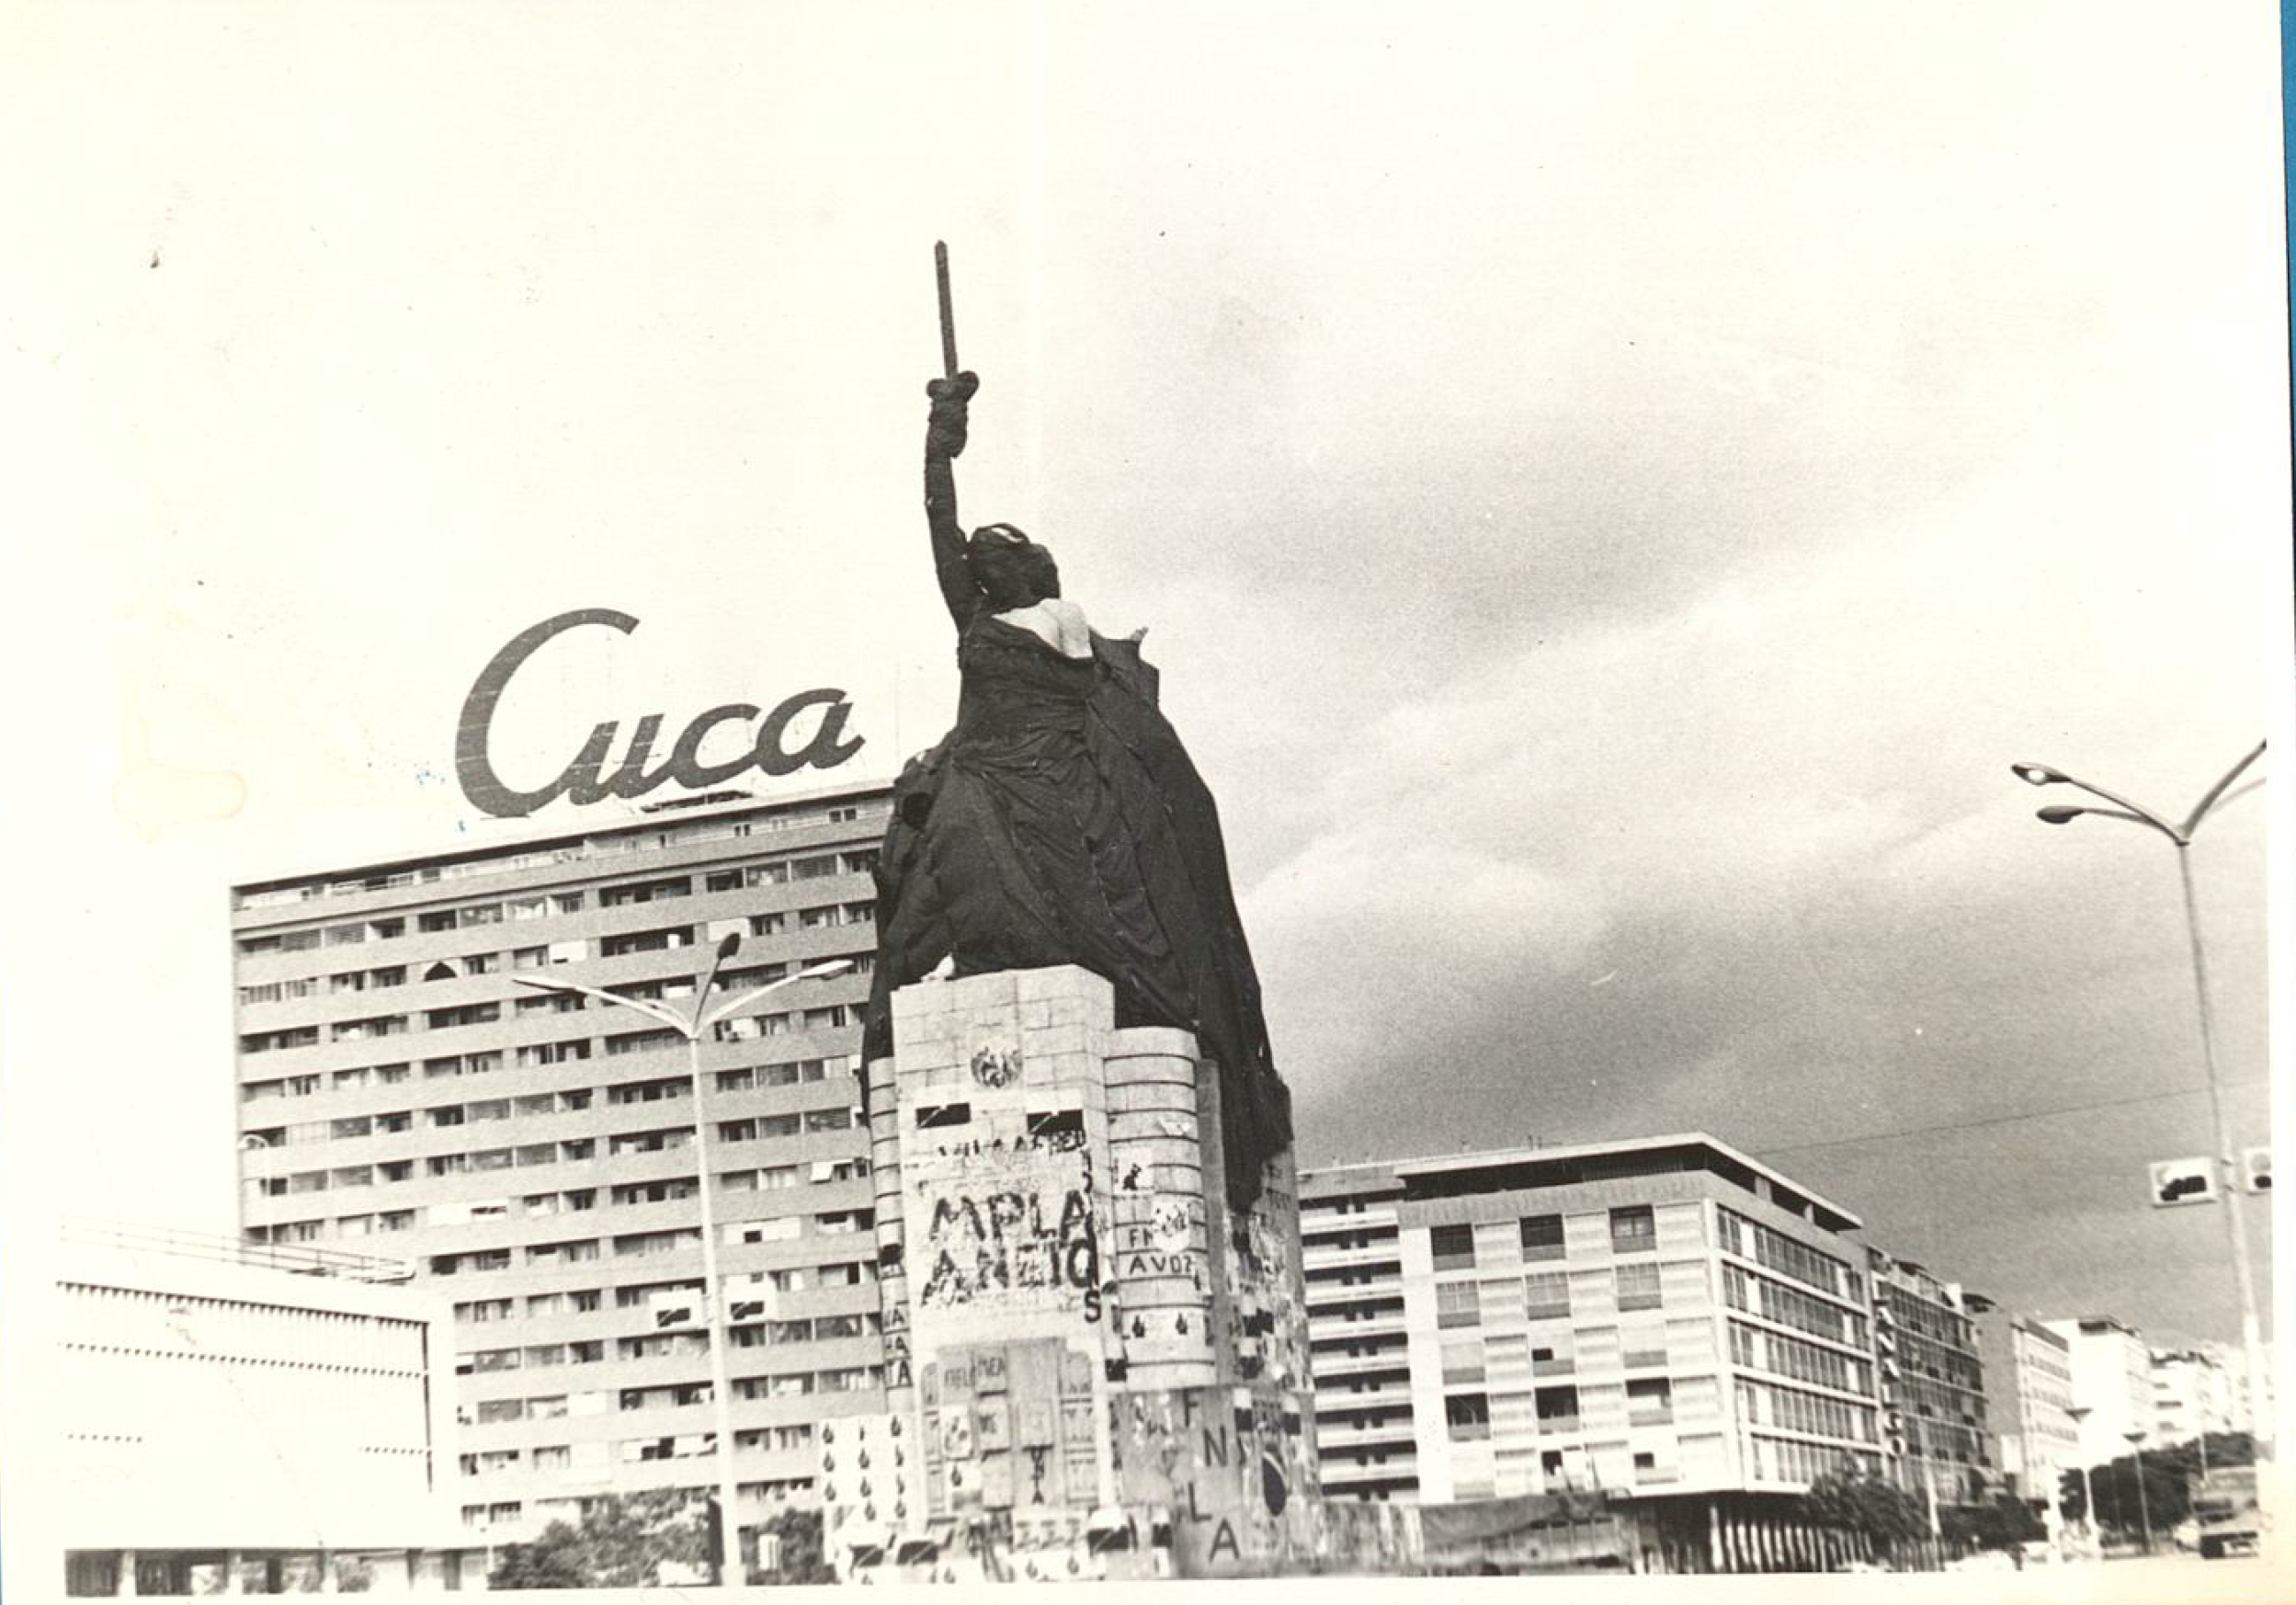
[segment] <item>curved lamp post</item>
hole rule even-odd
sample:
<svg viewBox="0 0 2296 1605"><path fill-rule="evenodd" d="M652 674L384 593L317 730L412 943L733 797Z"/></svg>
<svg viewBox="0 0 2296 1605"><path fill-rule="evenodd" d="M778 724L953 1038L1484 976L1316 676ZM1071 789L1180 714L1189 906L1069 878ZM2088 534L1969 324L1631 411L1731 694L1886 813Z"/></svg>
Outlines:
<svg viewBox="0 0 2296 1605"><path fill-rule="evenodd" d="M797 982L836 974L853 967L851 960L837 960L808 967L713 1006L710 997L721 967L739 950L741 936L735 932L721 941L699 986L690 1015L682 1015L654 1001L628 997L603 988L524 976L516 977L517 984L543 991L579 996L641 1013L677 1031L687 1041L699 1175L698 1187L709 1342L711 1363L722 1546L719 1575L722 1588L744 1587L737 1500L738 1485L733 1464L735 1442L732 1426L728 1321L718 1264L717 1239L711 1199L712 1178L700 1059L701 1038L721 1023L749 1011L770 994Z"/></svg>
<svg viewBox="0 0 2296 1605"><path fill-rule="evenodd" d="M2146 1433L2140 1429L2126 1432L2122 1435L2131 1446L2134 1457L2134 1474L2139 1499L2143 1551L2147 1555L2153 1552L2154 1542L2149 1516L2149 1502L2145 1485L2143 1447Z"/></svg>
<svg viewBox="0 0 2296 1605"><path fill-rule="evenodd" d="M2064 1412L2074 1423L2076 1433L2075 1453L2082 1459L2081 1474L2084 1496L2084 1521L2097 1547L2098 1558L2102 1556L2102 1527L2096 1506L2092 1476L2092 1467L2085 1449L2077 1441L2079 1425L2093 1412L2093 1406L2067 1406Z"/></svg>
<svg viewBox="0 0 2296 1605"><path fill-rule="evenodd" d="M2089 814L2145 825L2167 838L2177 850L2199 1011L2199 1035L2220 1167L2219 1180L2225 1205L2223 1217L2241 1308L2243 1341L2248 1383L2243 1412L2252 1442L2262 1444L2264 1434L2259 1402L2265 1373L2256 1298L2251 1274L2242 1197L2222 1106L2204 947L2188 849L2199 827L2218 806L2262 783L2260 779L2233 790L2241 776L2263 755L2267 744L2260 742L2215 782L2181 823L2174 823L2131 801L2050 767L2028 762L2011 765L2013 774L2033 786L2069 785L2113 805L2109 807L2054 804L2038 809L2037 817L2051 825L2065 825Z"/></svg>

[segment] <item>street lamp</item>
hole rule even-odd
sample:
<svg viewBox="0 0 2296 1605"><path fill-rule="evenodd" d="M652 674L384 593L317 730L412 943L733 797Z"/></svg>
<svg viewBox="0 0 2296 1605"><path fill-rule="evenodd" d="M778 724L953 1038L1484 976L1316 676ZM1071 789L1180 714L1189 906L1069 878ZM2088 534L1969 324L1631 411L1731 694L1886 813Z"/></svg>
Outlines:
<svg viewBox="0 0 2296 1605"><path fill-rule="evenodd" d="M515 977L518 984L540 990L580 996L636 1011L672 1028L687 1040L697 1155L704 1287L715 1417L722 1543L719 1584L726 1588L744 1586L731 1409L728 1323L719 1269L711 1192L712 1178L700 1054L701 1037L719 1024L752 1008L767 995L800 981L830 976L853 968L849 959L813 965L711 1007L710 996L721 968L739 949L742 936L736 931L721 941L699 986L690 1017L656 1004L589 985L524 976Z"/></svg>
<svg viewBox="0 0 2296 1605"><path fill-rule="evenodd" d="M2154 1547L2149 1518L2149 1503L2145 1486L2144 1467L2142 1456L2142 1446L2146 1434L2141 1429L2127 1431L2123 1436L2131 1444L2135 1462L2134 1470L2139 1501L2144 1554L2150 1554Z"/></svg>
<svg viewBox="0 0 2296 1605"><path fill-rule="evenodd" d="M2251 1276L2240 1178L2232 1173L2234 1161L2222 1106L2203 941L2188 849L2199 827L2216 807L2262 783L2261 778L2233 791L2234 783L2266 751L2262 741L2234 765L2207 791L2182 824L2174 824L2133 802L2045 765L2019 763L2010 766L2015 776L2033 786L2069 785L2116 805L2108 808L2058 804L2040 807L2036 815L2046 824L2063 825L2090 814L2146 825L2167 838L2177 850L2199 1011L2199 1034L2225 1204L2224 1222L2241 1308L2243 1341L2249 1383L2245 1408L2252 1442L2262 1444L2264 1434L2257 1404L2266 1372L2256 1292Z"/></svg>
<svg viewBox="0 0 2296 1605"><path fill-rule="evenodd" d="M2080 1439L2080 1427L2084 1420L2093 1413L2093 1406L2067 1406L2064 1412L2074 1423L2076 1434L2075 1451L2082 1461L2081 1473L2085 1509L2085 1524L2097 1542L2100 1559L2102 1553L2101 1526L2095 1500L2090 1457Z"/></svg>

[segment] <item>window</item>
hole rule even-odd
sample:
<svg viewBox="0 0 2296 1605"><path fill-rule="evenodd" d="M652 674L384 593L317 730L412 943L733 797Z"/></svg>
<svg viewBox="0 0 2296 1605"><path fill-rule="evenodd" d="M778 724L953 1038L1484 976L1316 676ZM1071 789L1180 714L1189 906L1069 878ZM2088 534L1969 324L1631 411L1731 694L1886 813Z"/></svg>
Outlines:
<svg viewBox="0 0 2296 1605"><path fill-rule="evenodd" d="M1532 1272L1524 1279L1528 1318L1536 1319L1567 1316L1572 1313L1570 1281L1567 1273L1560 1271Z"/></svg>
<svg viewBox="0 0 2296 1605"><path fill-rule="evenodd" d="M1429 1237L1434 1267L1437 1271L1471 1269L1475 1265L1473 1229L1470 1224L1438 1225L1430 1229Z"/></svg>
<svg viewBox="0 0 2296 1605"><path fill-rule="evenodd" d="M601 889L598 895L599 907L619 907L657 900L686 896L690 894L690 881L688 877L649 882L627 884Z"/></svg>
<svg viewBox="0 0 2296 1605"><path fill-rule="evenodd" d="M1614 1208L1608 1212L1611 1245L1614 1253L1655 1251L1654 1212L1650 1205Z"/></svg>
<svg viewBox="0 0 2296 1605"><path fill-rule="evenodd" d="M1484 1347L1478 1338L1446 1344L1441 1349L1442 1379L1446 1386L1483 1382L1485 1375Z"/></svg>
<svg viewBox="0 0 2296 1605"><path fill-rule="evenodd" d="M851 1110L845 1109L809 1110L804 1117L804 1131L816 1132L848 1129L851 1125Z"/></svg>
<svg viewBox="0 0 2296 1605"><path fill-rule="evenodd" d="M1659 1268L1654 1264L1617 1265L1614 1269L1618 1308L1622 1311L1647 1310L1661 1307L1662 1302Z"/></svg>
<svg viewBox="0 0 2296 1605"><path fill-rule="evenodd" d="M1478 1288L1471 1282L1438 1285L1437 1289L1438 1327L1454 1327L1476 1326L1480 1323Z"/></svg>
<svg viewBox="0 0 2296 1605"><path fill-rule="evenodd" d="M618 957L636 953L669 950L688 947L692 943L692 928L682 927L631 933L603 938L598 944L601 957Z"/></svg>
<svg viewBox="0 0 2296 1605"><path fill-rule="evenodd" d="M1575 1430L1578 1425L1579 1409L1577 1389L1574 1385L1537 1388L1534 1396L1536 1415L1542 1430L1553 1432Z"/></svg>
<svg viewBox="0 0 2296 1605"><path fill-rule="evenodd" d="M1481 1393L1448 1394L1445 1400L1445 1417L1448 1434L1452 1440L1487 1440L1490 1436L1490 1415L1488 1394Z"/></svg>
<svg viewBox="0 0 2296 1605"><path fill-rule="evenodd" d="M1520 1223L1520 1237L1523 1258L1527 1261L1563 1258L1565 1253L1563 1218L1557 1214L1523 1217Z"/></svg>
<svg viewBox="0 0 2296 1605"><path fill-rule="evenodd" d="M1631 1379L1626 1383L1630 1426L1649 1426L1668 1424L1673 1420L1670 1381L1664 1378L1652 1379Z"/></svg>

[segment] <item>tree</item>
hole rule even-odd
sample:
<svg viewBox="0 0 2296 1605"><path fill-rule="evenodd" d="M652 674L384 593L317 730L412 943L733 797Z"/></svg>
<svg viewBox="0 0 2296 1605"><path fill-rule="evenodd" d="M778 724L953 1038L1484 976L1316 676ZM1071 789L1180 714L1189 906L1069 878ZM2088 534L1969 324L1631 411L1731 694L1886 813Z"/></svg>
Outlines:
<svg viewBox="0 0 2296 1605"><path fill-rule="evenodd" d="M581 1588L589 1586L590 1579L579 1533L564 1521L552 1521L535 1542L506 1545L488 1580L489 1589Z"/></svg>
<svg viewBox="0 0 2296 1605"><path fill-rule="evenodd" d="M754 1575L768 1584L809 1584L834 1583L837 1578L824 1554L821 1515L818 1510L794 1507L779 1511L762 1525L762 1535L779 1540L779 1554L776 1566Z"/></svg>
<svg viewBox="0 0 2296 1605"><path fill-rule="evenodd" d="M637 1588L661 1585L664 1568L683 1569L707 1565L704 1501L692 1490L665 1488L602 1496L586 1501L578 1528L554 1521L535 1543L508 1545L488 1584L494 1588Z"/></svg>
<svg viewBox="0 0 2296 1605"><path fill-rule="evenodd" d="M1964 1547L2010 1551L2047 1536L2046 1527L2029 1504L2018 1496L2006 1492L1997 1494L1990 1504L1949 1508L1941 1513L1940 1524L1948 1540Z"/></svg>
<svg viewBox="0 0 2296 1605"><path fill-rule="evenodd" d="M1803 1498L1804 1509L1812 1521L1841 1531L1861 1534L1885 1554L1893 1552L1902 1544L1926 1536L1929 1528L1924 1505L1895 1485L1873 1475L1854 1472L1836 1472L1817 1479Z"/></svg>
<svg viewBox="0 0 2296 1605"><path fill-rule="evenodd" d="M2090 1472L2100 1523L2129 1534L2138 1533L2148 1517L2156 1537L2169 1531L2190 1515L2192 1492L2204 1459L2211 1470L2254 1463L2254 1443L2246 1433L2210 1433L2205 1441L2192 1440L2143 1451L2143 1498L2139 1502L2136 1453L2124 1455ZM2061 1504L2070 1520L2082 1520L2086 1513L2082 1474L2077 1469L2063 1474Z"/></svg>

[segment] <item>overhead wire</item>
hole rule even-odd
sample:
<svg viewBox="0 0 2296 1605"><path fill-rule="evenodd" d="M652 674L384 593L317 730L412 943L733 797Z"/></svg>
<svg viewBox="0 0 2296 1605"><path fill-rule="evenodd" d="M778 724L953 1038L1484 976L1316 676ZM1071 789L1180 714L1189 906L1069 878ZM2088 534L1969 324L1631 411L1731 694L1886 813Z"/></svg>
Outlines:
<svg viewBox="0 0 2296 1605"><path fill-rule="evenodd" d="M2206 1083L2115 1098L2096 1099L2035 1110L1876 1132L1748 1150L1756 1158L1910 1136L1938 1134L2010 1124L2100 1110L2131 1106L2171 1098L2206 1094L2209 1088ZM2266 1084L2267 1077L2252 1077L2221 1084L2223 1091Z"/></svg>

